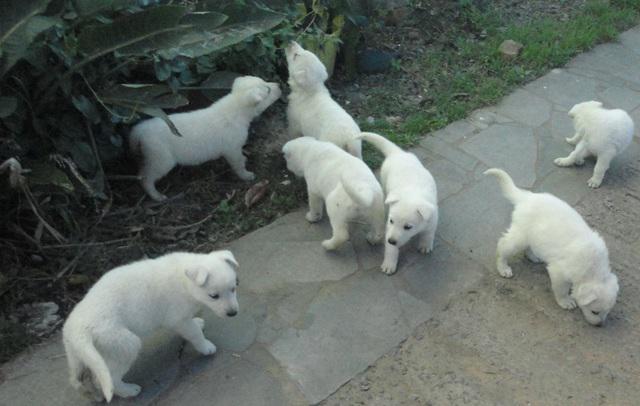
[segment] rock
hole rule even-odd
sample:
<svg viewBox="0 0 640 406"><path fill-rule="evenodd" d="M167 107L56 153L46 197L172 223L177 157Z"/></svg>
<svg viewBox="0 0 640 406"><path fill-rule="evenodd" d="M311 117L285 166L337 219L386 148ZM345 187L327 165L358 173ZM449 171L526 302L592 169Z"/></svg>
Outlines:
<svg viewBox="0 0 640 406"><path fill-rule="evenodd" d="M506 40L499 46L499 50L504 57L509 58L514 58L519 55L523 47L523 44L512 40Z"/></svg>
<svg viewBox="0 0 640 406"><path fill-rule="evenodd" d="M383 73L390 69L391 63L395 56L392 54L381 50L373 49L366 49L358 54L357 67L360 72L366 74Z"/></svg>
<svg viewBox="0 0 640 406"><path fill-rule="evenodd" d="M370 116L368 118L367 116L366 122L369 124L373 124L375 121L374 117Z"/></svg>
<svg viewBox="0 0 640 406"><path fill-rule="evenodd" d="M15 315L19 320L23 322L27 330L32 334L39 336L46 336L53 332L62 321L61 317L57 314L59 310L59 306L52 302L43 302L37 303L23 305L17 310Z"/></svg>

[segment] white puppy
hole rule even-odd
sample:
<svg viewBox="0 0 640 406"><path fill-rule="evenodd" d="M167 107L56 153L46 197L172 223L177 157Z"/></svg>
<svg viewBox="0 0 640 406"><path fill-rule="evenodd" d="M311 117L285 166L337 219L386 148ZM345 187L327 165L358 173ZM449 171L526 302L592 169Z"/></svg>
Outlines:
<svg viewBox="0 0 640 406"><path fill-rule="evenodd" d="M336 249L349 239L348 222L358 218L367 219L372 228L366 238L371 243L379 242L383 237L385 220L382 188L371 171L365 163L331 143L320 141L310 137L300 137L286 143L282 148L287 164L287 168L296 175L305 178L308 192L309 208L306 218L309 222L319 221L323 214L323 204L326 204L326 208L333 232L332 238L321 243L326 250Z"/></svg>
<svg viewBox="0 0 640 406"><path fill-rule="evenodd" d="M93 375L90 380L109 403L114 394L124 397L136 396L141 390L140 386L121 381L135 360L141 347L141 339L162 327L174 330L193 345L197 351L205 355L216 353L216 346L205 338L202 331L205 321L193 316L205 305L220 317L236 315L239 307L236 296L236 288L238 281L236 274L237 263L231 251L215 251L209 254L201 254L177 252L154 259L146 259L113 269L105 274L89 291L83 300L76 305L66 321L63 330L63 340L69 364L71 385L82 392L95 393L94 388L85 383L87 372Z"/></svg>
<svg viewBox="0 0 640 406"><path fill-rule="evenodd" d="M291 137L308 136L324 141L331 142L355 156L361 159L361 141L355 138L360 134L360 129L351 116L336 102L332 98L324 83L328 79L328 74L324 65L316 55L304 49L297 42L292 42L285 50L289 74L288 84L291 88L287 110L288 130Z"/></svg>
<svg viewBox="0 0 640 406"><path fill-rule="evenodd" d="M632 141L634 130L634 123L628 114L624 111L619 109L609 110L602 107L602 103L595 101L589 101L574 105L568 114L574 120L575 136L565 139L569 143L576 146L574 150L568 157L554 159L554 163L559 166L582 165L585 158L592 155L598 157L592 177L588 181L588 186L592 188L599 188L612 159L623 151Z"/></svg>
<svg viewBox="0 0 640 406"><path fill-rule="evenodd" d="M392 142L377 134L371 133L362 133L361 138L373 144L384 154L385 158L381 168L381 177L386 196L385 204L389 205L389 219L386 227L384 260L381 268L384 273L391 274L396 271L399 249L415 235L420 234L418 248L421 253L432 252L438 220L437 189L436 184L432 176L415 155L404 151Z"/></svg>
<svg viewBox="0 0 640 406"><path fill-rule="evenodd" d="M609 312L615 304L618 291L618 280L610 268L607 248L602 238L590 228L580 215L565 202L548 193L535 193L517 188L508 174L502 170L493 168L484 172L498 178L504 196L514 204L511 226L497 244L497 268L500 275L506 278L512 277L512 271L507 262L513 255L526 250L528 258L533 261L546 263L556 301L563 309L572 309L579 306L588 322L599 326L604 322Z"/></svg>
<svg viewBox="0 0 640 406"><path fill-rule="evenodd" d="M230 93L206 108L190 112L173 114L169 116L183 137L173 134L167 124L159 118L148 119L133 127L130 137L131 150L142 153L143 161L140 173L142 185L149 196L158 202L167 198L155 188L155 182L164 176L178 164L193 166L221 157L225 158L239 178L250 181L256 177L245 168L246 160L241 150L247 139L250 122L280 97L281 93L278 83L268 83L257 77L246 76L235 79Z"/></svg>

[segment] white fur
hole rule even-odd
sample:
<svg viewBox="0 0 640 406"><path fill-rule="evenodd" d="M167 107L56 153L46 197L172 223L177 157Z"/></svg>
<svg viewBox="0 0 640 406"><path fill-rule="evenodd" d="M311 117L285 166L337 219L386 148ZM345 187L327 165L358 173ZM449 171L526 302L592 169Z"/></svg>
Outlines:
<svg viewBox="0 0 640 406"><path fill-rule="evenodd" d="M175 331L188 341L202 354L209 355L216 352L216 346L205 338L202 331L204 321L193 316L205 306L219 316L234 316L239 309L235 289L237 282L236 271L237 263L231 251L215 251L209 254L201 254L177 252L154 259L141 260L109 271L92 287L82 301L77 304L66 321L63 330L63 340L69 364L71 385L78 390L96 394L97 400L103 396L109 402L114 394L124 397L136 396L141 390L140 386L122 381L123 377L134 362L141 347L141 339L162 327ZM91 376L92 385L83 384L87 375ZM216 300L208 295L219 295Z"/></svg>
<svg viewBox="0 0 640 406"><path fill-rule="evenodd" d="M130 137L131 149L142 153L143 162L140 172L142 186L150 197L158 202L167 198L155 188L155 182L164 176L178 164L193 166L221 157L225 158L239 178L243 180L253 180L256 176L245 168L246 160L241 150L247 139L250 122L280 97L281 93L278 83L268 83L257 77L247 76L235 79L230 93L206 108L190 112L173 114L169 116L183 137L173 134L167 124L159 118L146 120L133 127Z"/></svg>
<svg viewBox="0 0 640 406"><path fill-rule="evenodd" d="M385 156L381 169L381 177L386 196L385 202L389 207L388 223L386 227L384 260L381 268L384 273L392 274L396 271L399 252L399 248L406 244L412 237L419 234L418 250L425 254L432 251L438 220L437 190L435 181L430 173L415 155L404 151L393 143L380 135L371 133L362 133L362 138L376 146Z"/></svg>
<svg viewBox="0 0 640 406"><path fill-rule="evenodd" d="M592 188L599 188L612 159L623 151L632 141L634 130L634 123L628 114L624 111L619 109L609 110L602 107L602 103L595 101L589 101L574 105L568 114L574 120L575 136L565 139L569 143L576 146L573 152L567 157L554 159L554 163L559 166L582 165L586 156L596 156L597 160L592 177L588 181L588 186Z"/></svg>
<svg viewBox="0 0 640 406"><path fill-rule="evenodd" d="M333 231L332 239L323 241L322 246L328 250L336 249L349 239L348 222L358 218L367 219L372 228L366 239L372 243L380 242L384 233L384 206L382 189L375 176L365 163L331 143L320 141L310 137L300 137L286 143L282 148L287 164L287 168L296 175L306 179L309 204L309 212L305 215L309 222L319 221L323 214L323 205L326 204L327 212Z"/></svg>
<svg viewBox="0 0 640 406"><path fill-rule="evenodd" d="M291 89L287 110L288 128L290 137L307 136L323 141L331 142L355 156L361 159L361 141L355 138L360 134L360 129L351 116L336 102L332 98L324 83L328 77L325 66L316 55L304 49L296 42L292 42L285 50L289 74L288 83Z"/></svg>
<svg viewBox="0 0 640 406"><path fill-rule="evenodd" d="M565 202L548 193L535 193L517 188L507 173L499 169L489 169L484 173L496 176L501 186L503 193L515 206L510 227L499 241L497 248L497 268L500 275L507 278L512 277L512 271L507 262L514 254L527 250L527 257L536 262L541 261L546 263L556 301L563 309L572 309L579 306L588 322L595 325L601 325L616 302L618 287L617 277L610 270L608 251L603 239L591 229L579 214Z"/></svg>

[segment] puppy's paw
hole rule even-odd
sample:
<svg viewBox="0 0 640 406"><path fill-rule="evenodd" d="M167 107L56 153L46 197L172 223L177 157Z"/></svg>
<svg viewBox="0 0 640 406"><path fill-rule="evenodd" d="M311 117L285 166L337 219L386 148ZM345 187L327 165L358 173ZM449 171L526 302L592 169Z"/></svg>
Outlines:
<svg viewBox="0 0 640 406"><path fill-rule="evenodd" d="M198 317L194 317L193 320L194 323L198 326L200 330L203 330L204 328L205 323L203 319Z"/></svg>
<svg viewBox="0 0 640 406"><path fill-rule="evenodd" d="M588 181L587 183L590 188L597 188L601 185L602 179L596 179L595 177L591 177Z"/></svg>
<svg viewBox="0 0 640 406"><path fill-rule="evenodd" d="M397 265L396 263L386 262L385 260L381 266L381 271L384 273L388 275L391 275L395 273L396 271Z"/></svg>
<svg viewBox="0 0 640 406"><path fill-rule="evenodd" d="M306 218L308 222L313 223L321 220L322 216L322 213L315 213L310 211L306 213L305 218Z"/></svg>
<svg viewBox="0 0 640 406"><path fill-rule="evenodd" d="M418 247L418 252L419 252L426 255L427 254L433 251L433 246L421 245L419 246Z"/></svg>
<svg viewBox="0 0 640 406"><path fill-rule="evenodd" d="M556 298L558 305L562 308L568 310L575 309L577 306L575 300L570 297L566 297L560 299Z"/></svg>
<svg viewBox="0 0 640 406"><path fill-rule="evenodd" d="M338 244L332 239L328 239L330 240L325 240L322 242L322 246L327 250L329 251L334 250L338 248Z"/></svg>
<svg viewBox="0 0 640 406"><path fill-rule="evenodd" d="M254 173L249 171L245 171L244 173L238 175L240 179L244 180L245 181L251 181L255 179L255 175Z"/></svg>
<svg viewBox="0 0 640 406"><path fill-rule="evenodd" d="M513 272L511 268L508 266L499 266L498 268L498 272L500 275L501 276L505 278L510 278L513 276Z"/></svg>
<svg viewBox="0 0 640 406"><path fill-rule="evenodd" d="M572 164L572 163L569 159L565 158L557 158L554 160L554 164L558 165L556 166L564 167L571 166Z"/></svg>
<svg viewBox="0 0 640 406"><path fill-rule="evenodd" d="M379 234L374 232L369 232L366 236L366 240L367 240L369 244L374 245L380 243L384 236L383 234Z"/></svg>
<svg viewBox="0 0 640 406"><path fill-rule="evenodd" d="M203 343L197 348L198 352L199 352L204 355L211 355L216 353L217 349L215 345L210 341L205 339Z"/></svg>
<svg viewBox="0 0 640 406"><path fill-rule="evenodd" d="M124 398L133 397L137 396L141 391L141 386L136 384L126 383L120 383L114 387L114 392L119 396Z"/></svg>

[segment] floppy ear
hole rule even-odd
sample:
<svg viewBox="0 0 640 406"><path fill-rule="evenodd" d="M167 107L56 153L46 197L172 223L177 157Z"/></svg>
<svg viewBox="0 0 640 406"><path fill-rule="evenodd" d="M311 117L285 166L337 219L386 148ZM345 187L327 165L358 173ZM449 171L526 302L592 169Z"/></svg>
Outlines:
<svg viewBox="0 0 640 406"><path fill-rule="evenodd" d="M421 216L423 220L425 220L431 217L434 211L434 206L427 202L421 203L423 204L418 205L417 211L419 215L420 216Z"/></svg>
<svg viewBox="0 0 640 406"><path fill-rule="evenodd" d="M305 69L298 69L292 73L295 82L302 86L305 86L309 81L308 75L308 71Z"/></svg>
<svg viewBox="0 0 640 406"><path fill-rule="evenodd" d="M248 94L248 99L250 104L252 105L256 105L258 104L265 99L266 95L266 92L261 88L254 88L256 89L251 89Z"/></svg>
<svg viewBox="0 0 640 406"><path fill-rule="evenodd" d="M583 284L578 287L573 295L575 299L579 306L587 306L597 299L598 297L594 287L589 283L587 284Z"/></svg>
<svg viewBox="0 0 640 406"><path fill-rule="evenodd" d="M389 193L386 198L384 203L389 206L392 205L400 200L400 197L393 193Z"/></svg>
<svg viewBox="0 0 640 406"><path fill-rule="evenodd" d="M232 252L228 250L221 250L223 251L218 251L217 254L235 270L237 270L239 266L239 265L234 256Z"/></svg>
<svg viewBox="0 0 640 406"><path fill-rule="evenodd" d="M194 282L198 286L203 286L206 282L208 278L209 274L204 269L200 268L189 268L185 270L186 276Z"/></svg>

